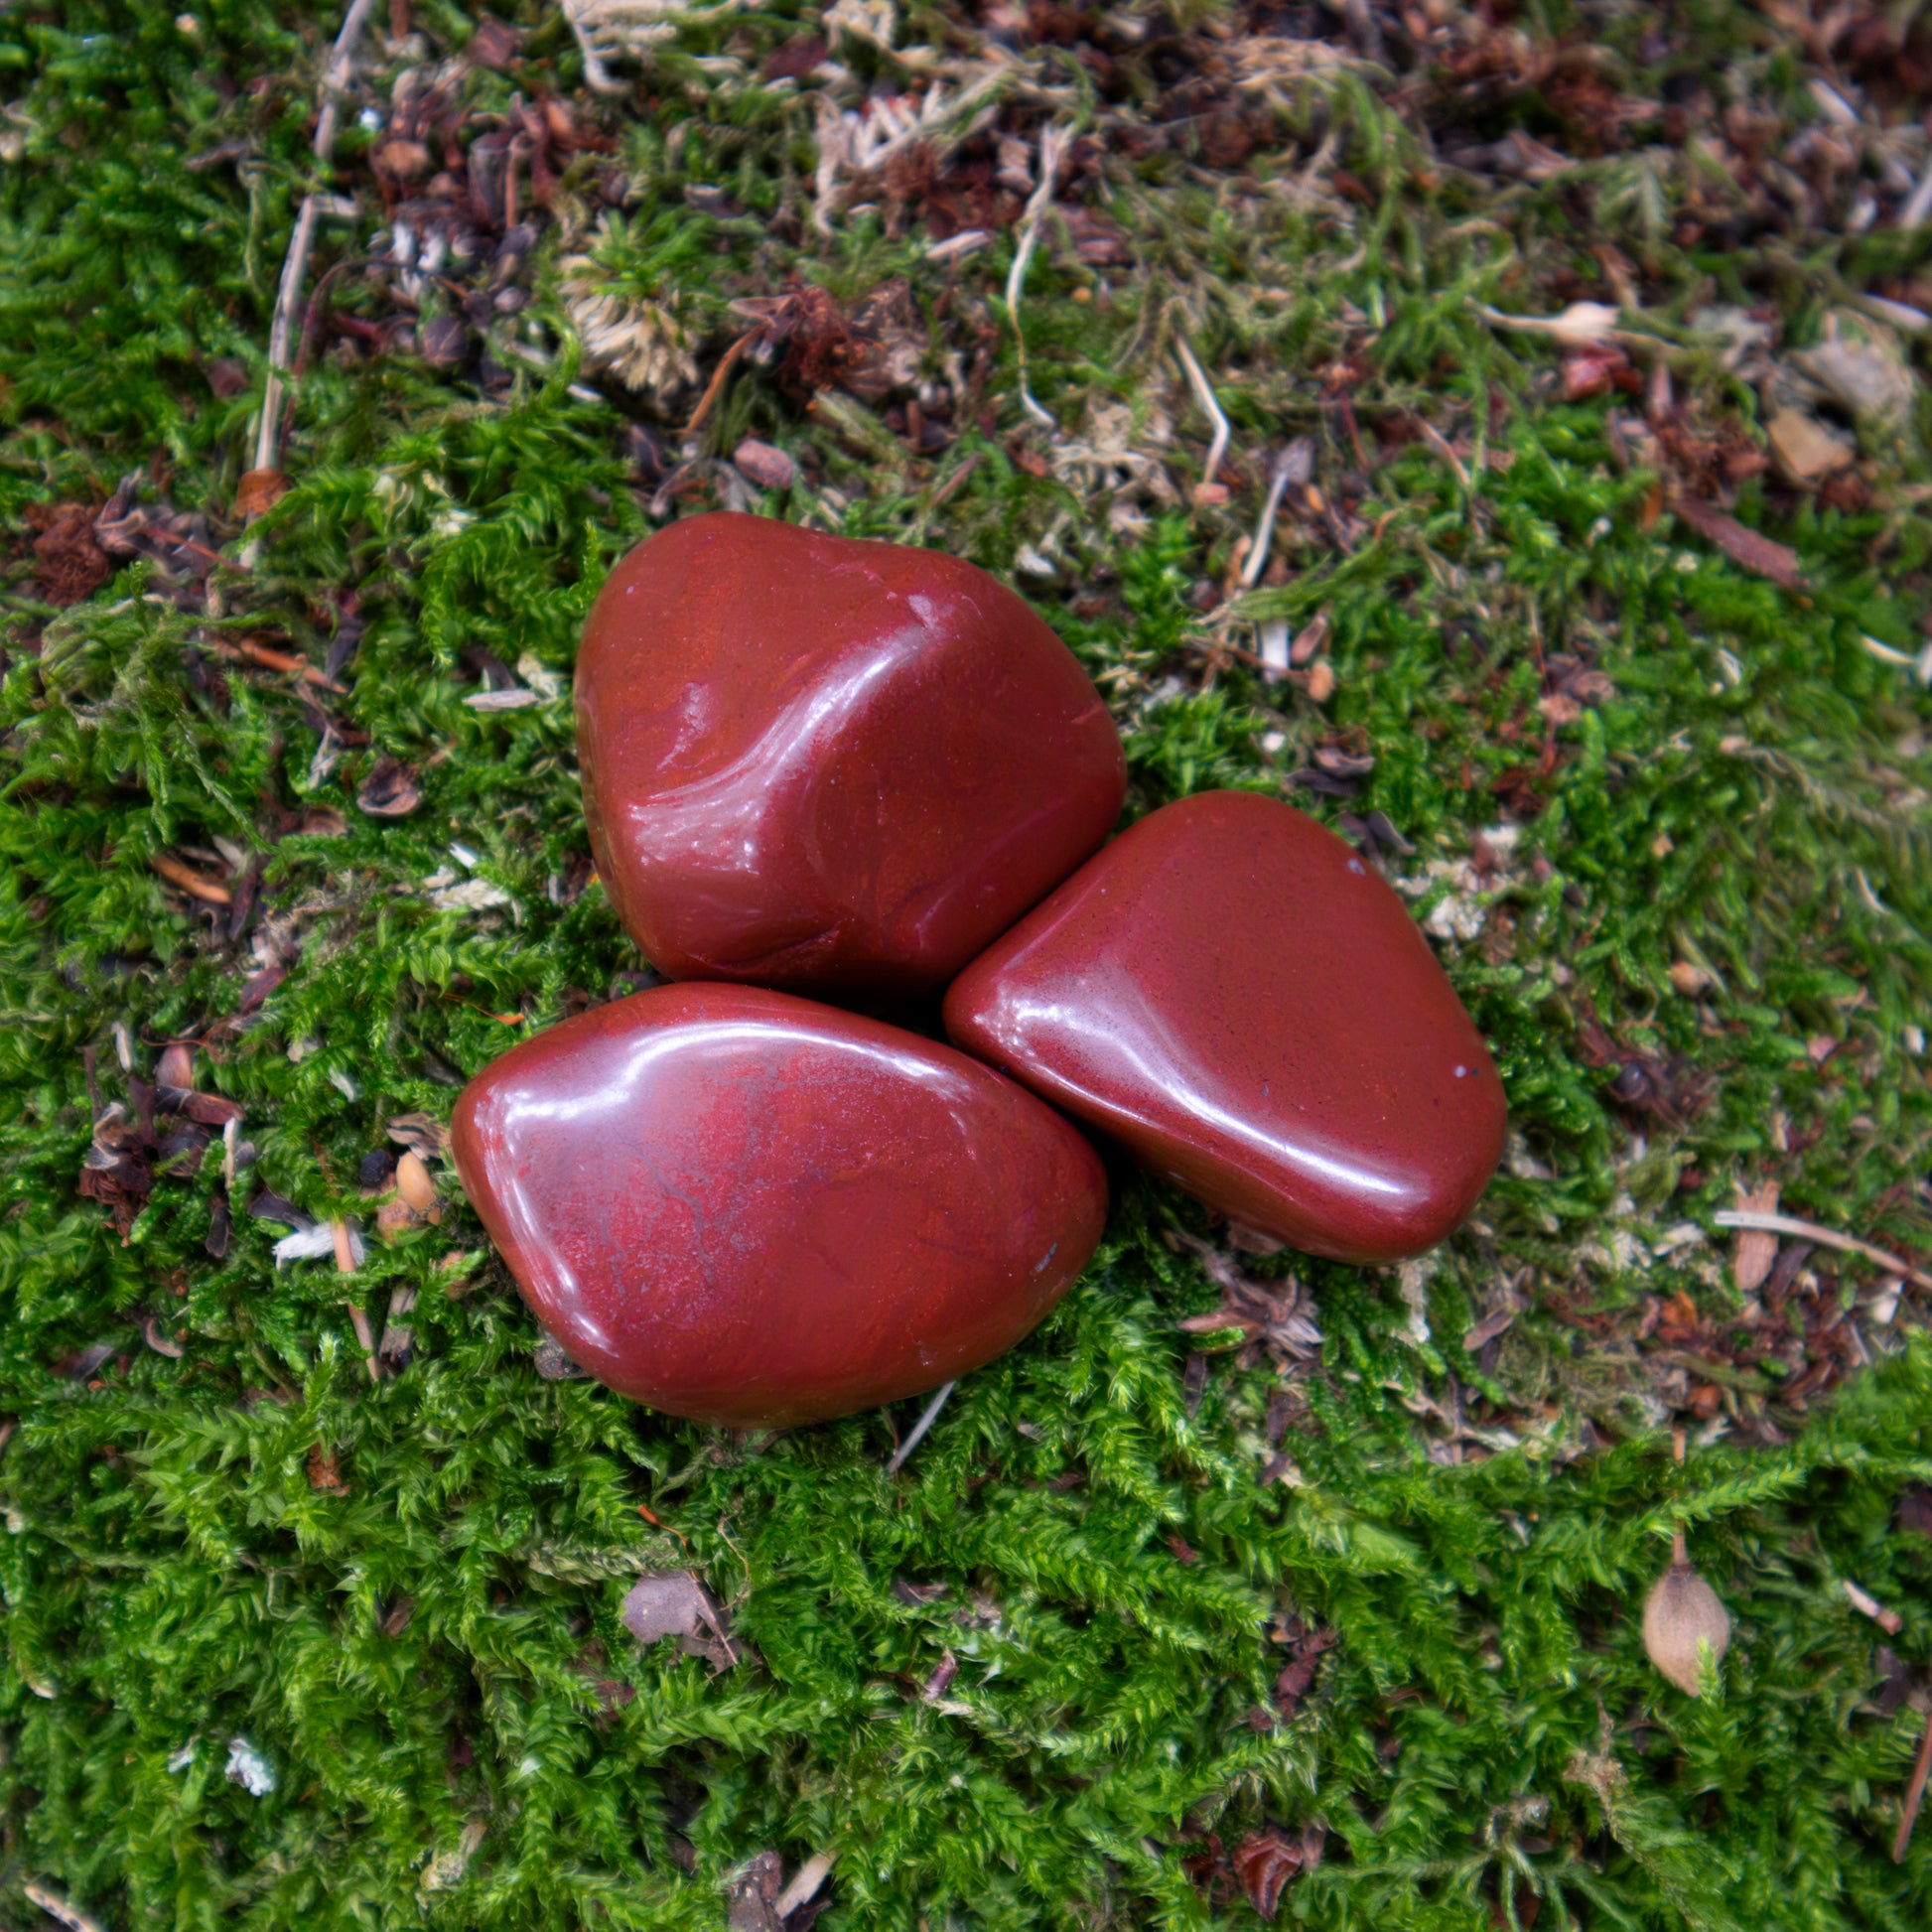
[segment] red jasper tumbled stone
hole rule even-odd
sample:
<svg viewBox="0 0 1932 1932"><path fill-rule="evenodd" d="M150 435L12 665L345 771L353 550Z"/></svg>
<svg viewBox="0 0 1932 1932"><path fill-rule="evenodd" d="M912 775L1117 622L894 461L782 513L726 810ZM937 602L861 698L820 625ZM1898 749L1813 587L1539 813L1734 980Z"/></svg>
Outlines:
<svg viewBox="0 0 1932 1932"><path fill-rule="evenodd" d="M1104 1171L1079 1131L1014 1082L957 1052L897 1029L775 992L714 984L659 987L593 1011L518 1045L472 1080L454 1112L452 1154L470 1197L539 1319L572 1358L615 1390L673 1415L735 1426L785 1426L834 1417L931 1388L983 1364L1028 1334L1082 1270L1099 1238L1107 1209Z"/></svg>
<svg viewBox="0 0 1932 1932"><path fill-rule="evenodd" d="M597 598L575 673L579 740L593 852L620 915L653 965L670 978L751 981L800 992L900 997L932 992L1101 845L1119 812L1126 777L1118 734L1094 686L1065 646L1017 595L971 564L939 552L833 537L748 514L710 513L678 521L630 552Z"/></svg>
<svg viewBox="0 0 1932 1932"><path fill-rule="evenodd" d="M1487 1183L1503 1147L1506 1102L1490 1054L1401 899L1350 847L1293 807L1255 794L1223 790L1179 800L1132 826L969 968L947 994L944 1019L951 1038L1126 1144L1146 1165L1229 1215L1306 1251L1356 1263L1384 1263L1432 1246L1459 1225Z"/></svg>

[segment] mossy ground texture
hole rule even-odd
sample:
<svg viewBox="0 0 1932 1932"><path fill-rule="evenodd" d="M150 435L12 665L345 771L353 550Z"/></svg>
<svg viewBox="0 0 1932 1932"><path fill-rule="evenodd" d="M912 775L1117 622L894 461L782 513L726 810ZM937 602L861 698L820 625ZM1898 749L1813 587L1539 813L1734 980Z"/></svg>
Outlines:
<svg viewBox="0 0 1932 1932"><path fill-rule="evenodd" d="M333 9L76 3L0 9L0 859L1 1892L8 1923L258 1927L774 1925L748 1860L835 1861L789 1931L1290 1923L1322 1928L1922 1928L1932 1916L1932 1828L1890 1856L1932 1690L1932 1356L1914 1284L1820 1241L1739 1256L1715 1217L1742 1194L1909 1259L1932 1245L1924 1035L1932 950L1924 328L1932 303L1924 10L1543 0L1175 7L702 6L592 46L531 0L491 22L436 0L376 7L323 168L311 148ZM1471 1225L1420 1268L1368 1272L1242 1250L1200 1209L1123 1171L1100 1256L1035 1336L965 1383L902 1469L887 1466L917 1406L775 1437L707 1433L537 1371L538 1333L440 1162L441 1218L398 1214L380 1152L434 1141L461 1081L507 1046L643 973L588 866L568 691L578 627L611 561L669 515L725 504L964 553L1023 589L1101 682L1129 744L1132 813L1213 784L1284 794L1365 843L1429 925L1508 1083L1512 1149ZM1731 1647L1698 1700L1650 1667L1638 1622L1677 1529L1731 1614ZM636 1643L618 1614L637 1573L690 1566L731 1617L736 1665ZM249 483L276 291L301 197L324 191L276 473ZM1189 354L1228 422L1216 474ZM274 1243L313 1222L324 1251L276 1265ZM1268 565L1250 547L1281 466Z"/></svg>

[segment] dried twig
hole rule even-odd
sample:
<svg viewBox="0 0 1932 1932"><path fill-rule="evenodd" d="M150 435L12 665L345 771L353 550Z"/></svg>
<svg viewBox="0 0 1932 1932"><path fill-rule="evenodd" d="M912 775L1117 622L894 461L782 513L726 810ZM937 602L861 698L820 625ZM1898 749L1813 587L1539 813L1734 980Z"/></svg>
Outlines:
<svg viewBox="0 0 1932 1932"><path fill-rule="evenodd" d="M374 1337L366 1312L358 1303L350 1302L346 1307L372 1382L382 1380ZM340 1228L343 1224L339 1222L335 1225ZM341 1258L339 1249L339 1267Z"/></svg>
<svg viewBox="0 0 1932 1932"><path fill-rule="evenodd" d="M1902 1864L1932 1768L1932 1718L1928 1718L1892 1849L1893 1863Z"/></svg>
<svg viewBox="0 0 1932 1932"><path fill-rule="evenodd" d="M104 1932L99 1921L72 1905L49 1888L34 1881L28 1881L22 1886L26 1896L43 1911L58 1921L70 1932Z"/></svg>
<svg viewBox="0 0 1932 1932"><path fill-rule="evenodd" d="M270 335L269 369L259 421L253 469L260 472L276 469L285 386L282 372L287 369L296 314L302 305L302 292L317 219L324 213L345 219L355 214L357 207L351 198L311 193L303 202L285 260ZM244 561L252 568L260 546L252 544L244 553Z"/></svg>
<svg viewBox="0 0 1932 1932"><path fill-rule="evenodd" d="M195 871L181 861L166 854L157 854L150 859L152 869L171 884L207 903L224 906L232 904L232 895L228 889Z"/></svg>
<svg viewBox="0 0 1932 1932"><path fill-rule="evenodd" d="M956 1385L954 1381L948 1381L938 1389L887 1465L888 1474L896 1473L902 1467L934 1423Z"/></svg>
<svg viewBox="0 0 1932 1932"><path fill-rule="evenodd" d="M305 682L340 695L346 695L346 687L329 678L324 671L294 654L278 651L251 638L244 637L231 643L218 638L210 640L212 649L219 655L231 660L248 662L264 668L300 676Z"/></svg>
<svg viewBox="0 0 1932 1932"><path fill-rule="evenodd" d="M1803 1238L1845 1252L1859 1254L1926 1289L1932 1289L1932 1275L1914 1267L1903 1258L1855 1237L1849 1236L1796 1216L1739 1209L1721 1210L1713 1217L1718 1225L1730 1228L1748 1228Z"/></svg>
<svg viewBox="0 0 1932 1932"><path fill-rule="evenodd" d="M1059 164L1067 131L1050 125L1041 129L1039 144L1038 178L1021 221L1019 241L1006 284L1005 299L1015 332L1020 395L1026 413L1050 432L1057 431L1057 424L1031 393L1027 370L1025 338L1021 320L1021 306L1026 275L1037 241L1039 227L1055 192Z"/></svg>
<svg viewBox="0 0 1932 1932"><path fill-rule="evenodd" d="M1472 489L1472 480L1469 472L1450 444L1436 427L1423 418L1415 418L1415 425L1432 451L1450 467L1460 486L1465 493Z"/></svg>
<svg viewBox="0 0 1932 1932"><path fill-rule="evenodd" d="M368 15L372 9L372 0L351 0L321 82L321 105L314 145L317 159L325 164L330 161L339 124L339 103L353 70L355 53Z"/></svg>
<svg viewBox="0 0 1932 1932"><path fill-rule="evenodd" d="M1303 437L1292 441L1278 457L1272 471L1269 488L1249 553L1240 573L1240 583L1244 589L1252 589L1258 583L1269 556L1276 519L1285 493L1292 484L1306 484L1311 472L1312 444L1309 438Z"/></svg>
<svg viewBox="0 0 1932 1932"><path fill-rule="evenodd" d="M1230 426L1206 377L1184 337L1176 336L1175 348L1196 398L1213 426L1213 435L1203 471L1201 486L1212 483L1227 451L1231 438Z"/></svg>
<svg viewBox="0 0 1932 1932"><path fill-rule="evenodd" d="M258 425L254 465L256 471L276 470L285 388L282 372L290 367L290 350L317 220L323 215L353 216L357 205L350 199L312 192L304 198L285 258L271 329L268 373ZM331 160L340 118L340 99L353 70L355 51L374 0L351 0L320 85L321 103L314 146L316 158L325 168ZM243 562L252 568L259 555L259 543L251 543L243 552Z"/></svg>
<svg viewBox="0 0 1932 1932"><path fill-rule="evenodd" d="M721 391L726 378L746 349L759 338L761 331L754 329L740 336L725 350L693 413L684 426L684 435L688 436L694 433L704 421Z"/></svg>
<svg viewBox="0 0 1932 1932"><path fill-rule="evenodd" d="M1842 1579L1841 1583L1845 1595L1856 1610L1875 1622L1890 1635L1897 1635L1902 1628L1902 1618L1849 1579Z"/></svg>
<svg viewBox="0 0 1932 1932"><path fill-rule="evenodd" d="M1901 231L1909 233L1921 226L1932 213L1932 161L1928 163L1899 213L1898 226Z"/></svg>

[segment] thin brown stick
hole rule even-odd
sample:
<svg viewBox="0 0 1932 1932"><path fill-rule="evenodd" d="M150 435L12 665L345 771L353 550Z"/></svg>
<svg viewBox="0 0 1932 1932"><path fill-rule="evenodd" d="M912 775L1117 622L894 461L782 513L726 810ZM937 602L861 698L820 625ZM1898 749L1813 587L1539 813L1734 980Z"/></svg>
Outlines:
<svg viewBox="0 0 1932 1932"><path fill-rule="evenodd" d="M1846 1235L1800 1217L1741 1209L1725 1209L1713 1216L1719 1226L1753 1229L1805 1238L1819 1244L1863 1256L1924 1288L1932 1290L1932 1275L1915 1267L1901 1257L1855 1237Z"/></svg>
<svg viewBox="0 0 1932 1932"><path fill-rule="evenodd" d="M349 1302L346 1307L372 1382L382 1380L375 1340L366 1312L359 1303ZM336 1240L338 1268L343 1273L352 1272L353 1262L347 1251L347 1224L339 1218L332 1225Z"/></svg>
<svg viewBox="0 0 1932 1932"><path fill-rule="evenodd" d="M723 354L692 415L684 426L683 434L688 436L694 433L705 420L717 398L729 373L748 346L754 343L761 332L755 329L746 333L731 344Z"/></svg>
<svg viewBox="0 0 1932 1932"><path fill-rule="evenodd" d="M207 903L226 906L232 904L232 895L227 889L196 872L181 861L166 854L152 856L150 863L153 870L170 883Z"/></svg>
<svg viewBox="0 0 1932 1932"><path fill-rule="evenodd" d="M305 682L337 694L346 695L346 688L329 678L322 670L293 654L279 651L245 637L231 643L220 639L210 640L216 654L232 660L249 662L260 667L301 676Z"/></svg>
<svg viewBox="0 0 1932 1932"><path fill-rule="evenodd" d="M254 470L276 469L285 394L282 372L289 367L290 343L302 294L317 218L324 213L354 212L354 203L314 193L305 196L285 259L271 326L268 374L258 426ZM325 168L331 159L340 121L339 98L353 71L355 51L374 0L351 0L323 76L314 153ZM251 545L244 559L252 567L258 546Z"/></svg>
<svg viewBox="0 0 1932 1932"><path fill-rule="evenodd" d="M939 487L926 506L928 515L943 507L962 486L984 460L984 451L977 450L970 453Z"/></svg>
<svg viewBox="0 0 1932 1932"><path fill-rule="evenodd" d="M1928 1718L1892 1849L1892 1860L1895 1864L1903 1862L1932 1769L1932 1718Z"/></svg>

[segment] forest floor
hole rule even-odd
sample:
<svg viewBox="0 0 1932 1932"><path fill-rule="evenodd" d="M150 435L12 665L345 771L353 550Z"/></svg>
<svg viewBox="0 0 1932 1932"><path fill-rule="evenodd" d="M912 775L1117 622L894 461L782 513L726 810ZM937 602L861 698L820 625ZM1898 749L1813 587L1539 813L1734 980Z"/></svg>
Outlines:
<svg viewBox="0 0 1932 1932"><path fill-rule="evenodd" d="M577 8L382 0L330 77L334 9L83 0L0 10L0 1911L13 1926L853 1928L1204 1926L1921 1929L1932 1915L1932 1824L1895 1855L1932 1703L1932 16L1919 4L1174 0L1173 12L1064 0ZM1124 1174L1100 1257L1042 1329L963 1385L902 1469L887 1464L918 1405L774 1437L715 1433L638 1411L550 1356L439 1156L456 1089L512 1041L638 983L642 970L589 866L569 691L577 630L612 560L669 516L720 505L952 550L1016 583L1087 663L1126 735L1133 813L1215 784L1284 795L1356 840L1407 895L1496 1051L1514 1119L1504 1169L1467 1228L1420 1265L1369 1271L1244 1250L1199 1207ZM1731 1617L1730 1649L1694 1699L1651 1667L1639 1620L1677 1531ZM691 1570L732 1634L641 1646L619 1612L638 1574ZM285 314L288 394L260 435L277 294L306 196L314 241ZM438 1179L432 1213L395 1198L402 1151Z"/></svg>

